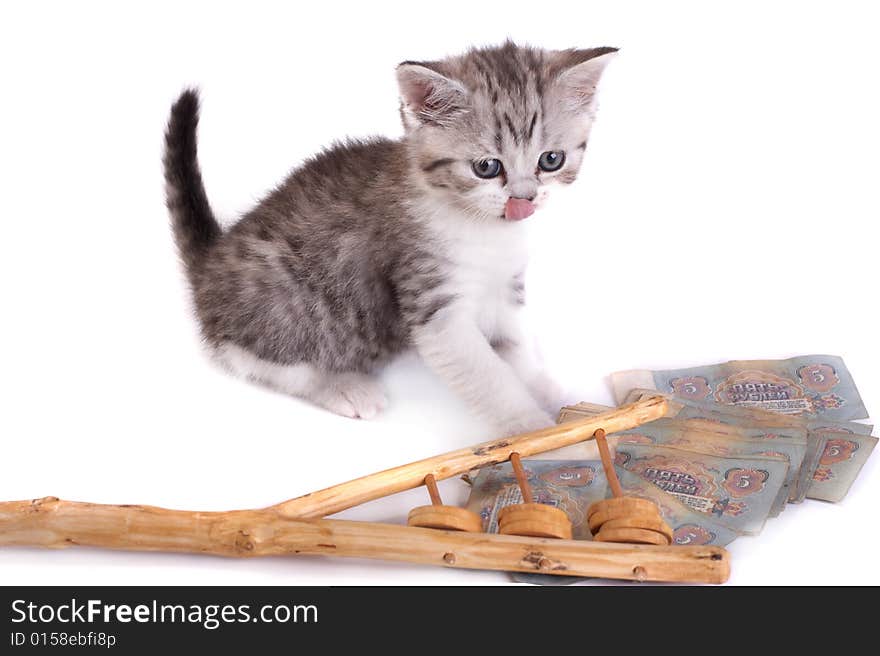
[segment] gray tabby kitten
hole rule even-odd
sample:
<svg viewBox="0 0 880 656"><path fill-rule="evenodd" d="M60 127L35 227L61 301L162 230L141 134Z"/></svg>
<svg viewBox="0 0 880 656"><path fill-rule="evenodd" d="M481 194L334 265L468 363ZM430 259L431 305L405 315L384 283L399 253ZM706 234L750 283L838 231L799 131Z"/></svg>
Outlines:
<svg viewBox="0 0 880 656"><path fill-rule="evenodd" d="M516 319L523 300L523 276L526 263L522 221L540 207L552 185L573 183L584 155L594 112L594 89L615 48L550 51L505 44L438 61L401 63L397 69L405 136L399 140L379 138L339 143L308 160L230 229L223 233L209 206L196 157L197 93L185 90L170 112L164 160L168 206L178 247L192 288L203 336L218 360L232 372L349 417L370 418L383 409L386 397L372 372L400 350L414 347L425 363L500 434L514 434L552 424L560 403L557 388L542 372Z"/></svg>

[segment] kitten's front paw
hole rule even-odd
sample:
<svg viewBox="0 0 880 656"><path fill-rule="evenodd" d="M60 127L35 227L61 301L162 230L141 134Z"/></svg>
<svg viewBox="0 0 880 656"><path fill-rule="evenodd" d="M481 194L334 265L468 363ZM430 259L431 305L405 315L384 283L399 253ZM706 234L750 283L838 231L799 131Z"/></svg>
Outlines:
<svg viewBox="0 0 880 656"><path fill-rule="evenodd" d="M544 373L540 373L528 382L528 388L532 396L539 405L542 408L555 416L565 404L564 397L565 393L565 389Z"/></svg>
<svg viewBox="0 0 880 656"><path fill-rule="evenodd" d="M376 379L366 375L357 373L334 374L324 382L313 398L316 403L333 412L350 418L371 419L381 412L385 407L387 403L385 395L380 384Z"/></svg>
<svg viewBox="0 0 880 656"><path fill-rule="evenodd" d="M497 429L498 437L507 437L537 430L554 425L554 419L547 413L539 411L511 418L504 422L499 424Z"/></svg>

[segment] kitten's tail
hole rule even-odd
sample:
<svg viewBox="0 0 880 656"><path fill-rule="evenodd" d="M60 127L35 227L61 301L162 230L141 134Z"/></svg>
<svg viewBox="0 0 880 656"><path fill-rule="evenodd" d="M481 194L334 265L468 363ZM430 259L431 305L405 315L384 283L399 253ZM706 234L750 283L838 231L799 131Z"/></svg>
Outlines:
<svg viewBox="0 0 880 656"><path fill-rule="evenodd" d="M172 107L165 135L164 170L166 185L166 203L170 213L175 239L190 280L199 269L210 247L222 233L208 202L197 159L196 133L199 115L199 103L198 92L193 89L186 89Z"/></svg>

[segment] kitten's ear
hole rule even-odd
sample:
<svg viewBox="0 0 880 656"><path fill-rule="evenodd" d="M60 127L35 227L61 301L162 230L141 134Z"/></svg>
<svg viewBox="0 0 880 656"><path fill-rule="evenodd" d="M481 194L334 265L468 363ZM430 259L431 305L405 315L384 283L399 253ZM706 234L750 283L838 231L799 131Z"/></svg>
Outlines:
<svg viewBox="0 0 880 656"><path fill-rule="evenodd" d="M422 63L404 62L397 67L397 76L402 102L402 113L407 127L412 127L415 122L443 126L466 109L468 92L463 85Z"/></svg>
<svg viewBox="0 0 880 656"><path fill-rule="evenodd" d="M608 63L616 57L617 48L604 47L586 50L571 50L560 53L560 71L558 79L558 83L561 87L563 98L570 109L576 111L587 111L592 107L595 97L596 88L603 72Z"/></svg>

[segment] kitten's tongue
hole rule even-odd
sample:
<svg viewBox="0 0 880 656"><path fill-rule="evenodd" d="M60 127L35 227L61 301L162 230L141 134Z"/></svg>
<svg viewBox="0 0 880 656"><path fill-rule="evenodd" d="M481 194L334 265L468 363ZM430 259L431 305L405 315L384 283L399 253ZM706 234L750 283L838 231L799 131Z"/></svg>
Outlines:
<svg viewBox="0 0 880 656"><path fill-rule="evenodd" d="M510 197L505 206L505 219L510 220L522 220L532 215L535 210L533 203L527 199Z"/></svg>

